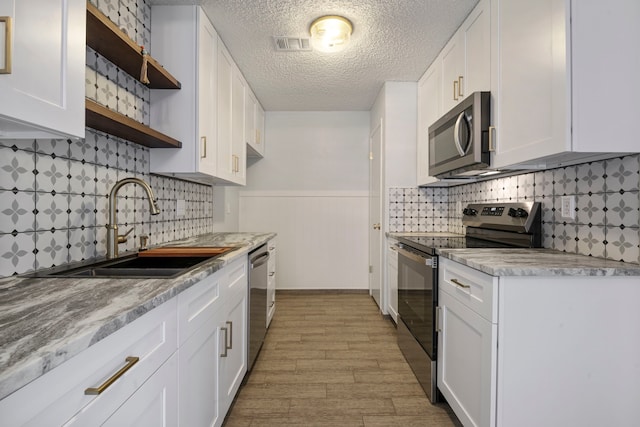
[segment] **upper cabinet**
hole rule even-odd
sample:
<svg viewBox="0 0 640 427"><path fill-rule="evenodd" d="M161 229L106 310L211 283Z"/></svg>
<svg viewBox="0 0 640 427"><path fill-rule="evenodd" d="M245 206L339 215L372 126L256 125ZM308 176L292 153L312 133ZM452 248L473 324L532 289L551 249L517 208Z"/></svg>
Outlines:
<svg viewBox="0 0 640 427"><path fill-rule="evenodd" d="M217 175L216 94L217 80L216 56L218 39L216 31L201 8L194 6L153 6L152 11L152 21L153 29L151 42L154 56L171 69L183 83L180 91L164 91L156 90L151 92L151 120L152 126L183 141L183 147L179 150L167 149L151 151L151 171L158 173L173 173L194 179L208 180Z"/></svg>
<svg viewBox="0 0 640 427"><path fill-rule="evenodd" d="M637 45L640 35L640 3L634 0L617 0L609 2L589 2L562 0L547 0L541 1L512 0L499 2L493 14L492 46L496 53L492 61L493 114L495 150L493 160L493 167L544 167L608 157L605 153L638 152L638 140L628 134L629 125L637 121L638 106L635 102L640 95L640 80L631 76L640 68L640 56Z"/></svg>
<svg viewBox="0 0 640 427"><path fill-rule="evenodd" d="M245 102L245 138L247 146L247 156L262 158L264 155L264 143L263 139L264 129L264 111L262 107L251 90L247 87Z"/></svg>
<svg viewBox="0 0 640 427"><path fill-rule="evenodd" d="M491 0L481 0L462 24L418 82L417 177L418 185L438 183L437 179L429 175L428 166L429 151L428 142L428 127L462 100L475 91L489 91L491 84L490 72L491 62Z"/></svg>
<svg viewBox="0 0 640 427"><path fill-rule="evenodd" d="M175 6L153 5L152 10L152 53L164 64L171 69L182 82L181 92L151 91L151 121L153 126L183 141L183 148L179 150L151 150L151 171L156 173L171 174L210 183L246 185L245 98L248 86L242 74L203 10L197 6Z"/></svg>
<svg viewBox="0 0 640 427"><path fill-rule="evenodd" d="M429 67L418 83L418 100L417 111L418 117L417 140L417 175L418 185L425 185L437 182L437 179L429 175L429 142L428 127L440 117L441 113L440 102L441 96L442 68L438 62Z"/></svg>
<svg viewBox="0 0 640 427"><path fill-rule="evenodd" d="M444 48L436 61L441 63L442 74L441 87L442 106L440 115L444 114L469 95L475 91L488 91L490 87L490 43L491 23L490 0L482 0L474 9Z"/></svg>
<svg viewBox="0 0 640 427"><path fill-rule="evenodd" d="M218 142L218 177L230 183L244 185L246 181L245 167L246 163L246 151L244 138L245 128L245 92L247 84L228 51L220 39L217 51L217 79L218 91L217 96L218 126L217 130Z"/></svg>
<svg viewBox="0 0 640 427"><path fill-rule="evenodd" d="M0 0L0 105L0 138L36 138L85 137L85 76L86 4L85 0L52 1L48 0Z"/></svg>

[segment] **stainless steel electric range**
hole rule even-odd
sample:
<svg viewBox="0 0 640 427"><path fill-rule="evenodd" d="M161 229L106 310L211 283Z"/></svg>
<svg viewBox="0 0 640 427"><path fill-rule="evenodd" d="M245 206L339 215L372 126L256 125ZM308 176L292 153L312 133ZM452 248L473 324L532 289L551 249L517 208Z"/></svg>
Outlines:
<svg viewBox="0 0 640 427"><path fill-rule="evenodd" d="M541 208L538 202L523 202L521 203L487 203L469 204L463 211L462 223L466 228L465 234L453 237L405 236L394 236L399 242L396 248L398 252L398 344L417 378L431 401L436 403L440 398L436 386L437 358L437 334L435 326L436 309L438 304L438 248L530 248L541 247Z"/></svg>

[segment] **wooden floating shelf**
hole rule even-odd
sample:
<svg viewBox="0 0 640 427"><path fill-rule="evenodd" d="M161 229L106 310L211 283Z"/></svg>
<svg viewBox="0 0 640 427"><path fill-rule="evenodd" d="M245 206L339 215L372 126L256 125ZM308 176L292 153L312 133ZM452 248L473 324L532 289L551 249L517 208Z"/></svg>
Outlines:
<svg viewBox="0 0 640 427"><path fill-rule="evenodd" d="M138 122L121 114L111 110L89 99L85 99L86 109L86 126L124 139L150 148L181 148L183 143L172 138Z"/></svg>
<svg viewBox="0 0 640 427"><path fill-rule="evenodd" d="M92 4L87 1L87 45L139 81L142 64L141 48L123 32L106 16ZM152 89L181 89L181 83L161 66L157 60L148 55L148 70L147 75L150 82L147 86Z"/></svg>

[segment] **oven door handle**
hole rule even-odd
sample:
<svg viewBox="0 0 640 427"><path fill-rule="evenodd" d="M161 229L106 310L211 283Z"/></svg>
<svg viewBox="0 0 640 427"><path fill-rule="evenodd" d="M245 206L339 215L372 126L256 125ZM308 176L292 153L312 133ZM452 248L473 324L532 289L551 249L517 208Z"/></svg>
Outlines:
<svg viewBox="0 0 640 427"><path fill-rule="evenodd" d="M427 258L421 256L405 250L401 248L396 246L396 248L399 254L416 262L430 266L432 265L431 257Z"/></svg>

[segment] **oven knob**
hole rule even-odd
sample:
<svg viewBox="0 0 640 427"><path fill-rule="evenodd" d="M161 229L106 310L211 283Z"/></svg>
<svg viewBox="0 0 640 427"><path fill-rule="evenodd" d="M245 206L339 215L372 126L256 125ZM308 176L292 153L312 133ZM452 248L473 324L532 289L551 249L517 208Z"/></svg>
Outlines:
<svg viewBox="0 0 640 427"><path fill-rule="evenodd" d="M513 209L515 208L509 208L508 215L512 217L519 218L524 218L528 216L528 212L525 209L521 208Z"/></svg>
<svg viewBox="0 0 640 427"><path fill-rule="evenodd" d="M477 215L477 210L472 208L465 208L464 207L463 212L464 215L473 216Z"/></svg>

